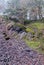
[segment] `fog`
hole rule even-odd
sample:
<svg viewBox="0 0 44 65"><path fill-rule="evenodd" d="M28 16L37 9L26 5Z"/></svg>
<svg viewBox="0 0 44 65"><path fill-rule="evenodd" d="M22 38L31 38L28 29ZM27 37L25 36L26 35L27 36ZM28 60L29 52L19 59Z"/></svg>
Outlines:
<svg viewBox="0 0 44 65"><path fill-rule="evenodd" d="M15 6L20 7L28 7L26 8L33 6L35 6L34 1L36 0L30 0L32 1L28 0L13 0L11 1L14 1L15 5ZM8 5L8 1L10 2L11 0L4 0L0 0L0 13L1 13L5 11L6 8L7 10ZM44 4L44 0L43 0L42 4L43 2L43 6ZM43 9L44 11L44 6L43 7L42 11ZM17 5L16 3L17 1Z"/></svg>

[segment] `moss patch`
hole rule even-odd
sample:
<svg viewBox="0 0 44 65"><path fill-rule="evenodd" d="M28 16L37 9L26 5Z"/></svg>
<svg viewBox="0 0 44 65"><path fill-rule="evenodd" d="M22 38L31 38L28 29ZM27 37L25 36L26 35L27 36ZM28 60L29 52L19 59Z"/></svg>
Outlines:
<svg viewBox="0 0 44 65"><path fill-rule="evenodd" d="M33 33L34 32L32 28L26 28L27 33L28 32L32 32Z"/></svg>
<svg viewBox="0 0 44 65"><path fill-rule="evenodd" d="M34 26L39 29L44 29L44 23L38 22L33 23L31 24L33 28L33 26Z"/></svg>
<svg viewBox="0 0 44 65"><path fill-rule="evenodd" d="M35 49L39 47L40 43L41 42L36 41L32 41L26 40L25 41L27 44L29 46L33 49Z"/></svg>
<svg viewBox="0 0 44 65"><path fill-rule="evenodd" d="M40 53L44 54L44 49L43 51L41 47L40 49L41 42L39 41L30 41L26 39L25 40L26 44L31 48L34 50L35 50Z"/></svg>

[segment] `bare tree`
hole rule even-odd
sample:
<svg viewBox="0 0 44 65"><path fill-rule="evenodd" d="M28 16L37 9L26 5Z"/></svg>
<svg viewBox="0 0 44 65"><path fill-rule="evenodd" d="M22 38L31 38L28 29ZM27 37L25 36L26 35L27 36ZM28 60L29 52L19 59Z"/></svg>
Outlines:
<svg viewBox="0 0 44 65"><path fill-rule="evenodd" d="M25 16L26 13L27 15L26 10L29 9L33 10L31 11L35 14L33 16L35 20L36 17L37 19L37 15L38 15L40 20L42 17L42 4L43 0L30 0L32 1L28 0L9 0L8 3L8 8L6 12L10 12L13 16L13 13L16 17L16 14L14 13L18 13L20 15L18 17L22 20L24 20ZM32 9L30 8L34 8L35 9ZM31 14L30 11L29 13ZM36 8L37 6L37 10ZM38 9L38 13L37 11Z"/></svg>
<svg viewBox="0 0 44 65"><path fill-rule="evenodd" d="M39 20L40 19L42 18L42 1L44 0L35 0L35 3L38 9Z"/></svg>

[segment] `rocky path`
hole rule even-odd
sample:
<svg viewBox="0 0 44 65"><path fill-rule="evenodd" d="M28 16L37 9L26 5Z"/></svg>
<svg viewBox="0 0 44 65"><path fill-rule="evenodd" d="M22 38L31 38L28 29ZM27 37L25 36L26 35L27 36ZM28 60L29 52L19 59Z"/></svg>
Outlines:
<svg viewBox="0 0 44 65"><path fill-rule="evenodd" d="M42 55L38 53L35 51L34 51L27 46L24 41L20 40L17 40L13 37L5 39L5 35L4 30L5 32L5 27L6 25L5 24L1 22L0 25L0 65L44 65L44 55Z"/></svg>

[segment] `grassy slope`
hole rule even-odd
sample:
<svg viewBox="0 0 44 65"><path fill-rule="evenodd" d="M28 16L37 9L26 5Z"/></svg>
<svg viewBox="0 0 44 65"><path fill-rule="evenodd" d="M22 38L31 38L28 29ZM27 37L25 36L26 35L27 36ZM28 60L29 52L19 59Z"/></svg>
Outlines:
<svg viewBox="0 0 44 65"><path fill-rule="evenodd" d="M38 22L34 23L31 25L34 26L38 28L40 31L40 29L44 29L44 23Z"/></svg>
<svg viewBox="0 0 44 65"><path fill-rule="evenodd" d="M25 26L19 23L17 23L19 24L15 23L15 26L19 26L24 29L26 26L26 31L28 32L35 33L33 29L34 28L38 29L38 32L40 32L40 30L44 29L44 23L38 21L36 22L35 22L28 24ZM38 52L44 53L43 49L42 51L41 48L38 47L41 45L42 40L35 40L29 41L25 36L25 39L23 38L28 46L35 50L40 51ZM35 37L35 39L36 39L36 38Z"/></svg>
<svg viewBox="0 0 44 65"><path fill-rule="evenodd" d="M25 41L30 48L31 46L31 48L36 50L42 53L44 53L44 49L43 51L41 48L38 47L41 45L42 40L33 41L35 40L31 41L29 41L29 40L25 38ZM33 34L33 28L37 28L39 31L43 29L44 29L44 23L40 22L34 22L36 23L32 23L28 24L27 29L25 29L29 32L32 32ZM44 43L43 44L44 46Z"/></svg>

